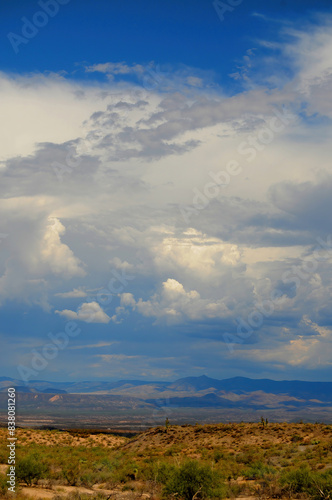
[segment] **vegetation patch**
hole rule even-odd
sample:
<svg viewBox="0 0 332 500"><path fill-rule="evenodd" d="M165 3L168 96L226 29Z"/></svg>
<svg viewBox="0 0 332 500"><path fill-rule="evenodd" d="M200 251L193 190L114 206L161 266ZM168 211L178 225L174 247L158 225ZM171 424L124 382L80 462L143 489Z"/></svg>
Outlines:
<svg viewBox="0 0 332 500"><path fill-rule="evenodd" d="M153 428L130 439L109 434L70 433L47 430L18 429L16 474L18 482L16 500L28 499L25 493L27 487L32 488L43 498L43 491L46 498L74 500L113 498L118 500L143 498L153 500L177 499L182 500L234 499L246 496L265 499L272 498L308 500L332 500L332 440L331 427L323 424L280 424L253 423L183 426L168 425L163 427ZM0 478L0 498L9 498L6 482L6 468L7 454L5 429L0 429L0 458L2 462Z"/></svg>

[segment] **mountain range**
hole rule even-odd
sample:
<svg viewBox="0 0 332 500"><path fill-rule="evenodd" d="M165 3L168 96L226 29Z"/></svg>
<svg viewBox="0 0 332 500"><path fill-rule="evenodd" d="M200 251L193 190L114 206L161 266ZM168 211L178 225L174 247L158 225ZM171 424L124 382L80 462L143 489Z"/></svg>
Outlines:
<svg viewBox="0 0 332 500"><path fill-rule="evenodd" d="M33 380L26 384L22 381L6 377L0 377L0 392L5 393L9 386L14 386L19 393L26 393L25 402L29 399L28 394L33 395L51 394L65 396L65 401L69 404L73 397L80 395L80 402L87 396L96 396L100 402L103 396L110 402L109 396L116 397L117 405L121 400L126 408L133 401L137 404L159 407L164 405L179 408L240 408L265 409L285 408L294 409L299 408L332 407L332 382L312 382L295 380L291 381L276 381L268 379L253 379L242 377L236 377L222 380L214 379L203 375L199 377L188 377L179 379L173 382L130 380L120 380L115 382L99 381L67 382L52 382L40 380Z"/></svg>

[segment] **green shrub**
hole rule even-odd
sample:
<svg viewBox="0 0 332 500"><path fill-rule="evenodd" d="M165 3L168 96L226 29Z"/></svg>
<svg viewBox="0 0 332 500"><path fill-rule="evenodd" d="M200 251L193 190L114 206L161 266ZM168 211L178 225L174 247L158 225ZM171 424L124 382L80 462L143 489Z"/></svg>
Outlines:
<svg viewBox="0 0 332 500"><path fill-rule="evenodd" d="M209 498L223 498L225 495L226 489L224 485L222 485L220 476L217 472L212 470L208 465L201 465L196 461L192 460L188 460L179 467L174 469L173 473L167 481L163 491L164 496L177 495L177 499L192 500L193 497L202 499Z"/></svg>
<svg viewBox="0 0 332 500"><path fill-rule="evenodd" d="M170 477L174 474L176 468L175 466L171 464L166 462L162 462L162 463L156 465L153 469L153 479L157 482L165 485L168 481Z"/></svg>
<svg viewBox="0 0 332 500"><path fill-rule="evenodd" d="M6 494L7 493L9 484L7 484L7 480L5 476L0 475L0 494L2 499Z"/></svg>
<svg viewBox="0 0 332 500"><path fill-rule="evenodd" d="M169 478L173 473L176 467L168 462L163 462L157 461L152 458L148 458L150 459L145 459L142 465L141 471L140 478L145 481L151 481L162 484L165 484Z"/></svg>
<svg viewBox="0 0 332 500"><path fill-rule="evenodd" d="M87 469L80 477L80 484L85 487L92 487L96 482L96 476L92 471L88 470Z"/></svg>
<svg viewBox="0 0 332 500"><path fill-rule="evenodd" d="M71 463L63 466L62 469L62 473L67 482L70 486L74 486L78 485L80 477L80 468L78 463L77 462L73 462Z"/></svg>
<svg viewBox="0 0 332 500"><path fill-rule="evenodd" d="M288 471L282 474L280 482L285 487L290 491L294 493L300 493L308 491L312 484L312 474L311 470L307 467L302 467L302 468L295 470Z"/></svg>
<svg viewBox="0 0 332 500"><path fill-rule="evenodd" d="M248 465L250 465L254 462L259 461L260 457L261 458L259 453L258 450L254 449L244 449L244 451L240 453L236 456L236 462L241 463Z"/></svg>
<svg viewBox="0 0 332 500"><path fill-rule="evenodd" d="M27 455L29 456L19 459L16 468L16 477L18 481L24 481L29 487L33 484L38 482L38 480L46 476L48 470L48 466L44 463L42 461L38 455Z"/></svg>
<svg viewBox="0 0 332 500"><path fill-rule="evenodd" d="M131 462L124 462L123 464L119 465L112 475L112 478L113 476L115 482L125 483L128 481L132 480L136 480L138 472L138 467L137 463L133 461L133 462L129 461Z"/></svg>
<svg viewBox="0 0 332 500"><path fill-rule="evenodd" d="M108 458L105 458L99 462L94 462L93 465L93 469L95 472L102 471L109 471L113 469L114 467L114 466Z"/></svg>
<svg viewBox="0 0 332 500"><path fill-rule="evenodd" d="M324 473L319 473L313 474L312 479L312 485L308 488L308 492L312 500L327 500L331 499L332 495L332 470L329 470Z"/></svg>
<svg viewBox="0 0 332 500"><path fill-rule="evenodd" d="M294 442L299 442L303 440L303 438L297 434L296 434L292 436L291 441Z"/></svg>
<svg viewBox="0 0 332 500"><path fill-rule="evenodd" d="M181 443L178 443L171 445L164 453L165 456L175 456L180 454L182 449L183 449L183 445Z"/></svg>
<svg viewBox="0 0 332 500"><path fill-rule="evenodd" d="M215 462L217 463L222 459L226 457L225 452L223 449L218 448L214 450L213 457Z"/></svg>
<svg viewBox="0 0 332 500"><path fill-rule="evenodd" d="M323 473L312 472L308 467L303 467L303 468L285 473L281 478L281 482L291 493L307 493L312 500L329 500L332 495L332 470L329 470Z"/></svg>
<svg viewBox="0 0 332 500"><path fill-rule="evenodd" d="M3 464L7 462L8 458L8 453L7 449L0 449L0 463Z"/></svg>
<svg viewBox="0 0 332 500"><path fill-rule="evenodd" d="M265 465L261 462L254 462L251 466L251 467L243 471L242 473L244 477L250 480L257 479L261 479L265 477L270 474L274 474L275 473L275 469L274 468L267 465Z"/></svg>

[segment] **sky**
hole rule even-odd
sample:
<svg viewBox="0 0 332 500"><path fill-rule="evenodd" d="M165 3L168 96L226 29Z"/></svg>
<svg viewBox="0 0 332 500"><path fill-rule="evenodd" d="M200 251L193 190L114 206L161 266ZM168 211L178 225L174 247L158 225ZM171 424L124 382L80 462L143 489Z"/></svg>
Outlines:
<svg viewBox="0 0 332 500"><path fill-rule="evenodd" d="M332 334L331 300L332 296L331 158L332 80L332 5L330 1L191 0L175 1L17 0L1 4L0 55L1 148L0 153L0 311L1 375L22 379L61 381L137 379L142 380L173 380L188 376L271 378L332 381L331 358Z"/></svg>

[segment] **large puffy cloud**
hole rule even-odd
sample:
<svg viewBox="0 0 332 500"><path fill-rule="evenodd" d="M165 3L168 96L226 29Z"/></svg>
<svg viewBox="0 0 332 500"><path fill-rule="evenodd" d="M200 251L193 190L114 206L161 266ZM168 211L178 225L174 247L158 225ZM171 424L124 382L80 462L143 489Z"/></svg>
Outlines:
<svg viewBox="0 0 332 500"><path fill-rule="evenodd" d="M168 235L153 248L155 262L157 267L166 270L182 269L195 274L201 278L210 282L225 269L238 266L241 262L241 253L238 246L230 243L226 243L216 238L211 238L194 229L190 228L181 235L176 236L170 231Z"/></svg>
<svg viewBox="0 0 332 500"><path fill-rule="evenodd" d="M66 309L61 311L54 311L58 314L70 320L77 320L89 323L108 323L111 319L102 309L97 302L91 302L87 303L84 303L79 307L77 311L74 311Z"/></svg>
<svg viewBox="0 0 332 500"><path fill-rule="evenodd" d="M71 249L61 239L65 232L65 226L55 217L46 217L44 207L33 199L17 199L13 200L2 200L1 204L5 215L6 227L9 233L4 248L3 273L0 279L0 296L2 300L19 298L31 303L38 303L45 308L49 308L47 296L48 282L57 277L68 280L74 277L84 277L86 273L83 267L83 263L76 257Z"/></svg>
<svg viewBox="0 0 332 500"><path fill-rule="evenodd" d="M56 218L52 218L49 222L42 240L40 251L40 257L41 261L49 266L51 272L55 274L64 274L67 276L85 276L86 272L82 269L80 261L74 255L68 246L62 243L60 238L65 232L65 228L61 222Z"/></svg>
<svg viewBox="0 0 332 500"><path fill-rule="evenodd" d="M216 301L201 298L200 294L195 290L186 291L181 283L171 278L170 278L162 284L161 293L153 295L150 299L145 301L140 298L137 302L131 293L126 293L121 295L121 304L125 306L130 306L144 316L149 317L154 317L158 319L166 319L169 323L179 322L186 320L198 320L210 318L221 318L226 317L229 313L228 309L222 300Z"/></svg>

